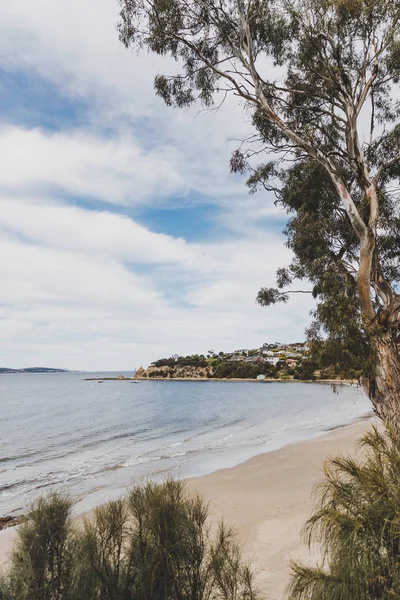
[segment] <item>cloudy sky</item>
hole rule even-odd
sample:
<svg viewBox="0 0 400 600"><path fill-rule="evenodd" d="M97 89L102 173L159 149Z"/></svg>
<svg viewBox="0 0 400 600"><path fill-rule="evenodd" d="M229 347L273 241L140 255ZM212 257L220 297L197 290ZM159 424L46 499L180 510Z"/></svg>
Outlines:
<svg viewBox="0 0 400 600"><path fill-rule="evenodd" d="M281 232L285 218L267 194L248 195L243 179L229 174L228 160L236 144L231 139L243 137L250 128L245 114L232 98L216 113L169 109L153 93L152 80L156 73L174 67L151 56L127 52L119 42L115 27L119 11L116 0L71 0L62 3L45 0L2 0L0 26L0 247L0 366L20 367L37 365L93 370L132 369L162 356L257 346L266 341L294 341L304 338L310 307L309 297L296 297L288 305L264 309L253 301L260 286L273 285L275 269L291 260Z"/></svg>

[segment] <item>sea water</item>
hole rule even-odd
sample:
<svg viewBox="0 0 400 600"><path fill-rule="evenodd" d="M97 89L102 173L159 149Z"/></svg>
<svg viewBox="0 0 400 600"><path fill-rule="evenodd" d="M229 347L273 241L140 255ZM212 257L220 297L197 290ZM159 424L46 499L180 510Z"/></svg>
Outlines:
<svg viewBox="0 0 400 600"><path fill-rule="evenodd" d="M326 384L205 381L143 381L136 383L129 381L84 381L84 377L98 377L105 374L56 373L52 374L0 374L0 516L26 511L32 501L39 496L55 489L67 492L77 501L80 510L119 494L130 485L151 478L197 476L237 464L259 453L276 449L286 444L313 437L331 429L351 422L369 413L372 407L363 392L357 387L343 386L335 392Z"/></svg>

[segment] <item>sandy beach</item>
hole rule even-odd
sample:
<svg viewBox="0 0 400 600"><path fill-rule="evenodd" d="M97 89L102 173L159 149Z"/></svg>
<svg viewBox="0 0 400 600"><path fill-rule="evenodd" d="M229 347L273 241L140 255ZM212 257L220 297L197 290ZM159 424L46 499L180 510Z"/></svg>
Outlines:
<svg viewBox="0 0 400 600"><path fill-rule="evenodd" d="M300 531L312 508L312 491L315 484L321 480L321 471L324 460L331 454L355 452L355 443L373 422L371 418L332 431L320 437L286 446L279 450L259 455L233 468L219 470L209 475L188 480L189 489L198 490L210 504L213 519L225 518L226 522L236 527L247 557L256 571L258 584L266 600L282 600L288 579L290 559L310 560L308 549L301 541ZM18 528L11 528L0 532L0 565L4 565Z"/></svg>

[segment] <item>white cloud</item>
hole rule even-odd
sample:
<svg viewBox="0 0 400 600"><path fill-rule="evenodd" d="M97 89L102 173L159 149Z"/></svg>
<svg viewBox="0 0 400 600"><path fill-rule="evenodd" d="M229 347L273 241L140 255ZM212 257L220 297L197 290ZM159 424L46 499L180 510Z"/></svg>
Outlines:
<svg viewBox="0 0 400 600"><path fill-rule="evenodd" d="M27 203L3 198L0 203L0 253L7 259L0 263L1 288L0 293L0 335L10 343L0 350L0 364L26 365L38 362L75 368L127 368L151 361L162 353L206 351L209 346L227 349L232 346L257 345L264 339L302 337L303 322L308 306L304 301L283 312L279 306L265 311L255 305L254 297L260 284L271 284L276 267L289 258L280 238L271 236L267 243L259 231L258 237L193 244L162 234L150 232L127 217L63 206L32 206ZM131 263L146 263L150 268L138 275ZM179 286L172 301L168 293L168 285Z"/></svg>
<svg viewBox="0 0 400 600"><path fill-rule="evenodd" d="M126 176L125 167L131 167L131 174L144 167L144 176L152 173L160 188L168 187L169 182L176 177L183 183L183 194L187 188L216 196L240 196L243 192L242 183L230 176L228 166L230 154L237 144L227 140L244 136L249 130L244 113L233 97L228 99L221 110L216 113L199 113L200 107L185 111L170 109L153 93L153 78L156 73L165 69L170 72L177 69L175 62L143 53L137 55L126 50L119 41L116 29L118 14L117 0L72 0L68 3L22 0L16 4L13 0L3 0L2 5L2 18L0 22L0 63L13 69L24 69L37 74L51 82L66 96L83 100L91 107L86 114L86 122L80 126L80 135L43 136L37 133L25 137L30 149L37 148L38 158L50 156L57 144L60 150L48 166L56 172L66 152L76 152L76 145L82 144L83 163L81 173L90 178L95 174L84 170L85 158L95 144L93 166L103 166L109 152L115 152L122 162L116 167L116 158L104 167L106 171L113 168L120 172L121 178ZM103 139L111 129L118 139ZM116 189L115 201L127 202L127 195L121 200ZM150 185L147 192L152 193L154 186ZM63 154L61 144L66 148ZM170 172L165 173L163 166Z"/></svg>
<svg viewBox="0 0 400 600"><path fill-rule="evenodd" d="M173 263L178 264L193 263L199 259L184 239L162 234L155 234L128 217L110 213L81 209L65 205L53 205L49 202L36 205L23 200L0 198L0 227L30 243L63 251L71 251L82 256L101 257L105 256L116 260L134 263Z"/></svg>
<svg viewBox="0 0 400 600"><path fill-rule="evenodd" d="M38 129L28 130L15 127L4 127L0 132L0 154L2 166L0 173L0 187L22 193L30 192L37 195L54 191L61 193L89 197L116 204L145 204L150 197L164 198L173 193L187 193L187 185L171 159L171 154L162 152L162 147L153 152L145 152L132 140L121 137L106 138L83 132L71 132L47 133Z"/></svg>

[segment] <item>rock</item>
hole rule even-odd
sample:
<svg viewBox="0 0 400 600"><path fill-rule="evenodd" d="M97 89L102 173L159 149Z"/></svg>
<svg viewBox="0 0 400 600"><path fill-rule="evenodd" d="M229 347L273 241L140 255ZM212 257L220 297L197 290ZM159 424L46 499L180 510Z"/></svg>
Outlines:
<svg viewBox="0 0 400 600"><path fill-rule="evenodd" d="M21 517L11 516L3 516L5 517L0 517L0 531L4 529L15 526L21 521Z"/></svg>
<svg viewBox="0 0 400 600"><path fill-rule="evenodd" d="M147 375L145 369L142 367L140 367L137 371L134 378L138 380L147 378Z"/></svg>

